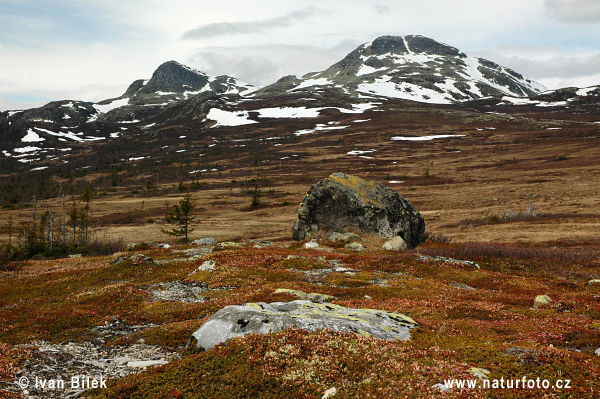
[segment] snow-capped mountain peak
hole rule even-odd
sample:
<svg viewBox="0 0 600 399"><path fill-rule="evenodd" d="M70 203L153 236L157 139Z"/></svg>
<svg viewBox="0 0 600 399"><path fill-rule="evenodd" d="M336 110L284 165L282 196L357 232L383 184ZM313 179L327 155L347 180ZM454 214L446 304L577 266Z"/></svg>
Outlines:
<svg viewBox="0 0 600 399"><path fill-rule="evenodd" d="M365 95L373 95L399 98L432 103L450 103L470 100L490 96L529 96L538 94L545 89L542 85L527 79L518 73L486 59L472 57L454 47L443 44L427 37L426 36L383 36L360 46L340 61L323 71L305 75L300 79L289 79L278 82L282 89L293 91L324 86L337 87L345 91ZM269 86L265 91L277 89Z"/></svg>

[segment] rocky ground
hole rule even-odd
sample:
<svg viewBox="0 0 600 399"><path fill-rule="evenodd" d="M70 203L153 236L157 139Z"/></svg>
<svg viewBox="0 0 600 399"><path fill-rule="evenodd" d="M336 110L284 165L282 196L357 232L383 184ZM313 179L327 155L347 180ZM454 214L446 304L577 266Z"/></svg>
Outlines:
<svg viewBox="0 0 600 399"><path fill-rule="evenodd" d="M505 390L493 391L494 397L563 397L594 398L598 391L600 311L598 275L600 252L599 244L556 248L483 244L455 244L428 242L410 251L381 251L382 239L360 238L365 250L346 249L344 242L321 237L312 242L241 242L202 246L136 249L109 257L23 262L13 271L3 271L0 278L0 306L2 354L0 358L0 379L5 397L186 398L244 397L321 398L328 392L329 397L490 397L489 389L440 391L440 383L449 378L522 378L570 379L572 388L527 391ZM410 331L410 340L388 340L350 330L334 331L289 329L265 335L246 335L230 339L208 351L194 354L189 346L191 334L226 306L253 303L293 302L298 300L353 309L368 309L405 315L419 325ZM23 390L14 385L20 377L67 378L75 374L102 375L108 380L108 389L55 391L34 389Z"/></svg>

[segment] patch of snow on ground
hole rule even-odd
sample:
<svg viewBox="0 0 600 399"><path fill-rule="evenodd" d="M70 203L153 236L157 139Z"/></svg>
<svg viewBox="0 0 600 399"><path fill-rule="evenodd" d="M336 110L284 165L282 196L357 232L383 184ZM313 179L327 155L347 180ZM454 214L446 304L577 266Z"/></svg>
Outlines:
<svg viewBox="0 0 600 399"><path fill-rule="evenodd" d="M400 184L405 182L403 181L391 180L387 183L392 184Z"/></svg>
<svg viewBox="0 0 600 399"><path fill-rule="evenodd" d="M355 123L358 123L370 121L372 119L359 119L358 120L354 120L351 122Z"/></svg>
<svg viewBox="0 0 600 399"><path fill-rule="evenodd" d="M383 71L387 69L385 67L377 69L367 65L366 64L362 64L358 71L357 70L356 76L360 76L369 74Z"/></svg>
<svg viewBox="0 0 600 399"><path fill-rule="evenodd" d="M507 96L503 96L502 99L503 102L515 105L537 104L540 101L530 100L531 99L525 97L521 98L511 97Z"/></svg>
<svg viewBox="0 0 600 399"><path fill-rule="evenodd" d="M326 78L318 78L316 79L309 79L305 80L297 86L289 91L292 91L301 89L313 86L330 85L334 84Z"/></svg>
<svg viewBox="0 0 600 399"><path fill-rule="evenodd" d="M563 106L567 105L567 102L565 101L559 101L557 102L542 102L536 105L536 106L541 107L548 107L559 106Z"/></svg>
<svg viewBox="0 0 600 399"><path fill-rule="evenodd" d="M249 116L247 111L241 112L237 112L227 111L216 108L211 108L206 118L218 122L212 127L225 126L236 126L256 123L258 122L248 119Z"/></svg>
<svg viewBox="0 0 600 399"><path fill-rule="evenodd" d="M143 157L144 156L140 157L132 157L128 158L128 161L135 161L144 159L147 157Z"/></svg>
<svg viewBox="0 0 600 399"><path fill-rule="evenodd" d="M93 107L100 113L105 113L117 108L119 108L125 106L129 104L129 98L126 98L122 99L117 99L107 104L93 104Z"/></svg>
<svg viewBox="0 0 600 399"><path fill-rule="evenodd" d="M44 166L40 167L33 168L29 171L38 171L43 170L48 168L48 166Z"/></svg>
<svg viewBox="0 0 600 399"><path fill-rule="evenodd" d="M462 137L464 137L464 135L432 135L428 136L422 136L418 137L412 136L395 136L390 139L393 141L426 141L443 138Z"/></svg>
<svg viewBox="0 0 600 399"><path fill-rule="evenodd" d="M355 150L347 152L347 155L359 155L376 152L376 150L371 149L369 150Z"/></svg>
<svg viewBox="0 0 600 399"><path fill-rule="evenodd" d="M276 107L253 110L254 112L258 112L261 118L315 118L319 116L319 112L324 108L308 108L304 107Z"/></svg>
<svg viewBox="0 0 600 399"><path fill-rule="evenodd" d="M45 141L45 139L40 137L33 129L28 129L27 133L21 140L21 142L38 142Z"/></svg>
<svg viewBox="0 0 600 399"><path fill-rule="evenodd" d="M55 132L45 129L37 127L35 129L39 131L41 131L50 135L58 137L63 137L69 139L80 142L85 140L80 137L78 137L75 133L68 131L66 132L68 133L59 132Z"/></svg>
<svg viewBox="0 0 600 399"><path fill-rule="evenodd" d="M307 129L299 130L294 133L295 136L299 136L314 133L318 131L335 130L344 129L350 126L328 126L324 124L318 124L312 129Z"/></svg>
<svg viewBox="0 0 600 399"><path fill-rule="evenodd" d="M599 87L597 86L593 86L591 87L583 88L579 89L576 93L576 95L581 96L587 96L589 92L593 91Z"/></svg>
<svg viewBox="0 0 600 399"><path fill-rule="evenodd" d="M378 105L381 105L381 103L361 103L359 104L351 104L352 109L341 108L337 108L340 112L345 113L362 113L367 110L374 108Z"/></svg>
<svg viewBox="0 0 600 399"><path fill-rule="evenodd" d="M71 117L67 114L63 114L65 115L61 118L65 120L71 119Z"/></svg>
<svg viewBox="0 0 600 399"><path fill-rule="evenodd" d="M140 121L141 120L133 119L135 120L125 121L121 121L117 123L124 124L130 124L139 123Z"/></svg>
<svg viewBox="0 0 600 399"><path fill-rule="evenodd" d="M39 147L29 146L25 146L27 147L22 147L13 149L13 152L18 153L23 153L34 152L42 149Z"/></svg>

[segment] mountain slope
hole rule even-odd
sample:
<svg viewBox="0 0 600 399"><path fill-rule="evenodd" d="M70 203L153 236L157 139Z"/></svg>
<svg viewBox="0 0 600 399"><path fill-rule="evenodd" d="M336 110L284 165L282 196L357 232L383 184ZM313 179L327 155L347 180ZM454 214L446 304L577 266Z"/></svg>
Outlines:
<svg viewBox="0 0 600 399"><path fill-rule="evenodd" d="M276 83L261 90L262 93L305 90L313 90L326 86L339 88L346 92L358 95L375 95L434 103L450 103L470 100L484 97L509 95L522 97L535 95L543 91L544 87L523 77L518 73L486 59L471 57L457 49L423 36L382 36L369 43L361 45L343 59L322 72L310 73L299 79L292 76L285 77Z"/></svg>

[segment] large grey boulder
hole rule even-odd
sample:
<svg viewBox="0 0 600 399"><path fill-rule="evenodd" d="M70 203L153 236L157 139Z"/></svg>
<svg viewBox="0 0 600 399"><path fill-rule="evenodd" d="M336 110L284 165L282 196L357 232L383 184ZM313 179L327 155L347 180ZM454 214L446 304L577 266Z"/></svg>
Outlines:
<svg viewBox="0 0 600 399"><path fill-rule="evenodd" d="M297 300L292 302L258 303L250 303L239 306L227 306L216 313L197 330L193 334L190 340L189 346L191 350L208 350L215 346L232 338L241 336L251 333L266 334L292 328L314 331L325 329L344 332L353 332L367 337L371 336L388 340L408 340L410 336L409 330L418 327L417 323L406 315L372 309L360 309L346 308L339 305L328 303L316 303L306 300Z"/></svg>
<svg viewBox="0 0 600 399"><path fill-rule="evenodd" d="M335 173L320 181L312 186L298 209L298 219L294 224L292 232L294 240L302 240L319 230L331 231L359 230L386 238L392 238L399 235L407 244L408 248L414 248L421 243L425 230L425 223L421 214L416 210L412 204L395 191L377 182L341 173Z"/></svg>

